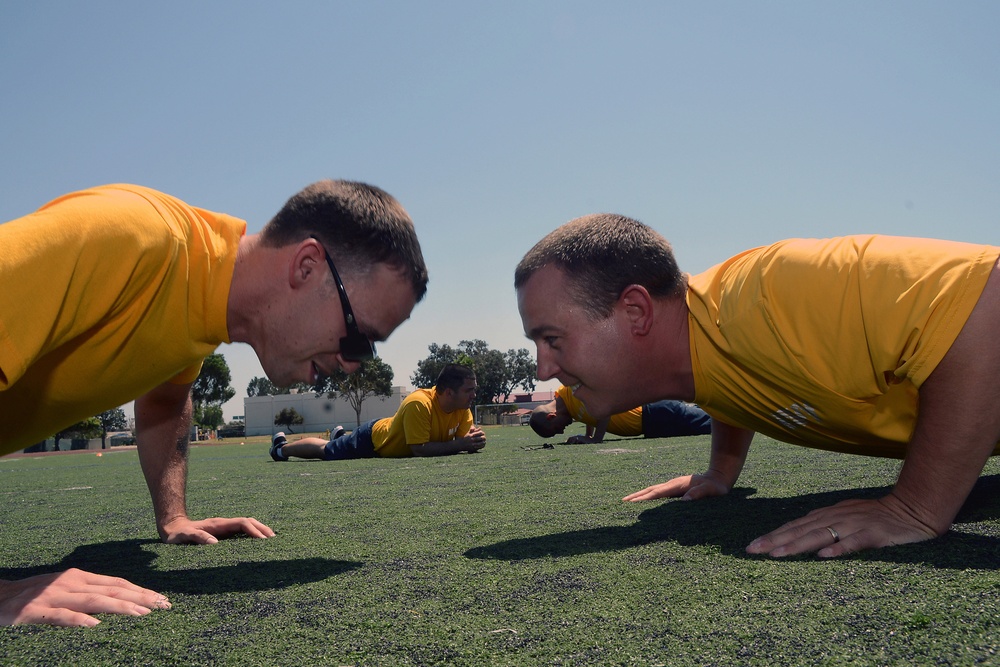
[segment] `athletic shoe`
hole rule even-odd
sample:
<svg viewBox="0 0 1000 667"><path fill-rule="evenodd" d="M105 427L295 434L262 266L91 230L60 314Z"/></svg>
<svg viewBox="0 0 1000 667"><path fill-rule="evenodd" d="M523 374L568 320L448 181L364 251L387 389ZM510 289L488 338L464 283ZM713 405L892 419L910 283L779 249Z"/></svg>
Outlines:
<svg viewBox="0 0 1000 667"><path fill-rule="evenodd" d="M342 425L338 425L334 430L330 440L334 440L344 435L345 431L344 427Z"/></svg>
<svg viewBox="0 0 1000 667"><path fill-rule="evenodd" d="M283 445L287 444L287 440L283 432L279 432L272 438L272 445L270 448L270 455L274 461L288 461L287 457L282 456L279 450Z"/></svg>

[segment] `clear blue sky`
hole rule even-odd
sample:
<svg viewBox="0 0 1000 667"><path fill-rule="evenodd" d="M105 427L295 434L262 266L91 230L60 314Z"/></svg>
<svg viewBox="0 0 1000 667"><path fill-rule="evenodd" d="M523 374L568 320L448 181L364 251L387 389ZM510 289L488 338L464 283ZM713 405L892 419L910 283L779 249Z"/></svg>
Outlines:
<svg viewBox="0 0 1000 667"><path fill-rule="evenodd" d="M787 237L879 232L1000 243L1000 2L904 2L466 2L41 2L0 4L0 221L19 217L64 192L107 182L133 182L157 188L197 205L243 217L253 233L299 188L321 178L348 178L376 183L400 199L416 222L431 275L428 297L379 351L404 386L430 344L480 338L499 350L526 346L511 284L514 265L533 243L564 221L591 212L616 211L648 222L673 242L682 269L696 273L743 249ZM226 417L241 413L246 384L262 371L247 345L221 346L232 369L237 397L225 406Z"/></svg>

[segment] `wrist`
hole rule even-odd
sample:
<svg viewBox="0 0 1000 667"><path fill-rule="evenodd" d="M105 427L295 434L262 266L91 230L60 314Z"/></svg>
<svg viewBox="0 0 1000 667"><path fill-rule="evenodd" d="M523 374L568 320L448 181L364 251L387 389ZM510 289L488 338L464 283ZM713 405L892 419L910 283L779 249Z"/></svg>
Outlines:
<svg viewBox="0 0 1000 667"><path fill-rule="evenodd" d="M879 501L894 514L901 518L906 523L915 524L931 538L944 535L950 528L954 516L943 516L929 509L922 509L920 503L909 502L899 493L896 488Z"/></svg>
<svg viewBox="0 0 1000 667"><path fill-rule="evenodd" d="M710 468L702 475L705 477L720 485L724 486L727 490L731 490L736 480L718 468Z"/></svg>
<svg viewBox="0 0 1000 667"><path fill-rule="evenodd" d="M164 537L170 532L168 529L171 525L179 521L187 521L188 519L187 514L175 514L162 520L158 520L157 527L160 534Z"/></svg>

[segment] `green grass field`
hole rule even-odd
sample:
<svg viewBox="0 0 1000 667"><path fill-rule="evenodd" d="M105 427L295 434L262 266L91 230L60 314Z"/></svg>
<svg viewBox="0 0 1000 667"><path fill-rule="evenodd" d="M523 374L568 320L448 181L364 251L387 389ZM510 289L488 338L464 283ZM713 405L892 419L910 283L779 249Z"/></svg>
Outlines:
<svg viewBox="0 0 1000 667"><path fill-rule="evenodd" d="M127 579L169 595L174 608L141 618L106 616L94 629L62 629L39 626L0 627L0 662L12 665L767 665L967 665L1000 663L1000 462L992 461L951 533L940 539L828 561L806 556L779 561L744 554L751 539L811 509L851 497L883 494L895 477L899 462L838 455L779 444L758 436L738 486L729 496L697 502L622 503L622 495L678 474L700 471L707 461L707 437L654 440L613 438L599 445L558 445L546 450L527 427L492 427L484 453L431 459L271 462L265 441L192 448L188 492L192 517L254 515L278 532L269 540L235 539L204 547L163 545L157 539L149 499L134 450L0 459L0 578L13 579L74 566Z"/></svg>

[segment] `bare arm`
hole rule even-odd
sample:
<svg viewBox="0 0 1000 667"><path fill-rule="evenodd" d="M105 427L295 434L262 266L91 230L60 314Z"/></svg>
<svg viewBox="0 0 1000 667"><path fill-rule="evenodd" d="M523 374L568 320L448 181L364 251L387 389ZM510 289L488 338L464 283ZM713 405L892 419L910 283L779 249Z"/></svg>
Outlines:
<svg viewBox="0 0 1000 667"><path fill-rule="evenodd" d="M597 422L596 426L586 425L585 435L581 436L579 435L567 437L567 443L574 444L579 444L598 443L602 442L608 426L610 418L605 418Z"/></svg>
<svg viewBox="0 0 1000 667"><path fill-rule="evenodd" d="M269 528L253 518L214 518L191 522L186 513L186 487L187 459L191 414L190 385L177 385L166 383L135 400L136 432L140 462L152 499L158 530L163 540L172 543L216 543L218 538L242 532L252 537L270 537L275 533Z"/></svg>
<svg viewBox="0 0 1000 667"><path fill-rule="evenodd" d="M187 519L185 500L186 486L187 458L192 409L190 397L190 385L175 385L167 382L135 400L136 433L140 462L152 499L158 529L162 539L167 539L166 526L177 519Z"/></svg>
<svg viewBox="0 0 1000 667"><path fill-rule="evenodd" d="M589 434L593 443L601 443L606 433L610 421L610 417L598 421L591 434Z"/></svg>
<svg viewBox="0 0 1000 667"><path fill-rule="evenodd" d="M474 453L485 447L486 441L485 435L481 428L473 426L466 435L447 442L428 442L423 444L410 446L413 456L435 456L450 455L465 452Z"/></svg>
<svg viewBox="0 0 1000 667"><path fill-rule="evenodd" d="M660 498L681 496L684 500L694 500L710 496L725 495L733 486L741 473L755 432L726 424L716 419L712 423L712 443L709 467L705 474L681 476L664 483L658 484L626 496L623 500L633 502Z"/></svg>

